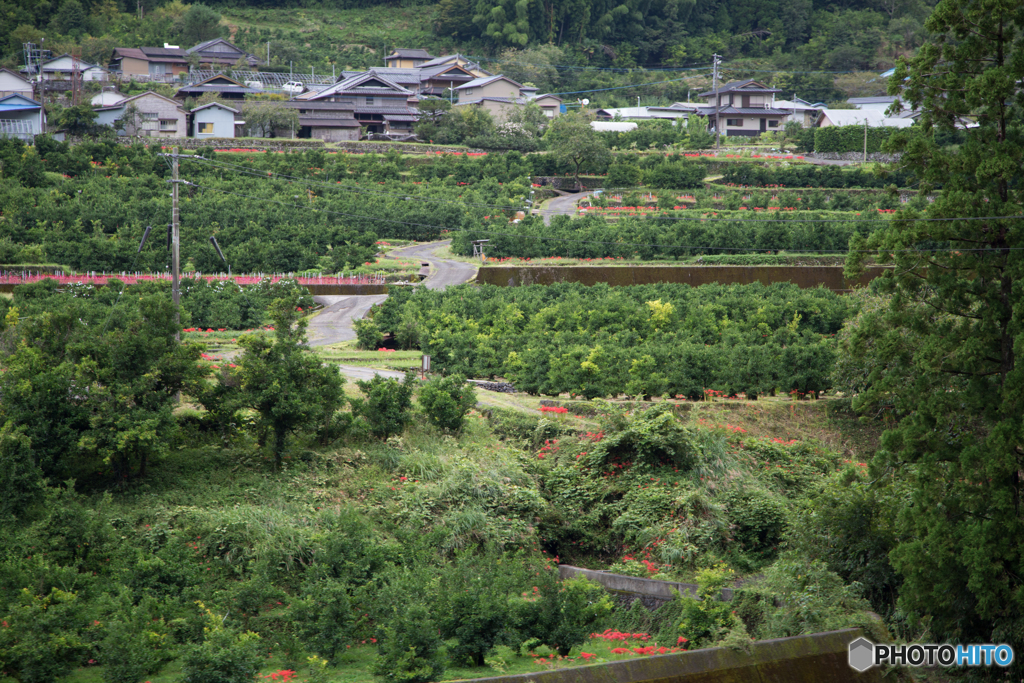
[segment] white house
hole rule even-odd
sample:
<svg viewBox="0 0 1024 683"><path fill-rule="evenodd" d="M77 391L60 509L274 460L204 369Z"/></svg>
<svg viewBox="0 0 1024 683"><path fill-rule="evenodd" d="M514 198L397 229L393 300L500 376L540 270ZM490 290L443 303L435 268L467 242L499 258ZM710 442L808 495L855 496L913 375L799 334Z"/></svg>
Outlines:
<svg viewBox="0 0 1024 683"><path fill-rule="evenodd" d="M102 107L115 105L127 97L125 95L115 90L108 90L106 89L91 98L90 103L93 107Z"/></svg>
<svg viewBox="0 0 1024 683"><path fill-rule="evenodd" d="M175 101L151 91L122 100L114 105L96 108L97 117L95 123L99 125L110 125L120 129L117 134L122 135L130 134L145 137L184 137L187 133L187 112ZM138 117L134 123L134 130L125 130L120 122L125 115L129 106L134 106L138 113ZM128 126L133 127L132 123L128 121Z"/></svg>
<svg viewBox="0 0 1024 683"><path fill-rule="evenodd" d="M15 137L31 142L35 136L44 132L46 123L45 112L41 103L19 94L13 94L0 98L0 137Z"/></svg>
<svg viewBox="0 0 1024 683"><path fill-rule="evenodd" d="M67 53L42 63L40 69L43 80L70 80L74 72L75 62L74 58ZM106 81L109 77L108 69L78 59L78 69L83 81Z"/></svg>
<svg viewBox="0 0 1024 683"><path fill-rule="evenodd" d="M793 100L782 100L778 99L774 100L774 108L790 112L789 116L784 119L784 124L793 121L800 123L802 127L813 127L816 115L820 111L820 107L815 107L810 103L798 98Z"/></svg>
<svg viewBox="0 0 1024 683"><path fill-rule="evenodd" d="M33 97L33 85L29 80L20 74L5 68L0 68L0 97L16 94L29 98Z"/></svg>
<svg viewBox="0 0 1024 683"><path fill-rule="evenodd" d="M914 120L910 118L887 118L883 112L871 109L859 110L840 110L822 109L817 122L817 127L839 126L858 125L872 127L884 127L905 128L914 125Z"/></svg>
<svg viewBox="0 0 1024 683"><path fill-rule="evenodd" d="M224 138L231 138L235 137L236 116L241 112L239 110L216 102L211 103L192 109L192 135L197 138L207 138L211 137Z"/></svg>

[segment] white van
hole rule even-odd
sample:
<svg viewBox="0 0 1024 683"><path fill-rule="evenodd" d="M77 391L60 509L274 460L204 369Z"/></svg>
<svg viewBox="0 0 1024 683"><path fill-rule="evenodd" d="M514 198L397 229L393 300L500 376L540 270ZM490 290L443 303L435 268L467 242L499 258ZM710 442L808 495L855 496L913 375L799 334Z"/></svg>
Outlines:
<svg viewBox="0 0 1024 683"><path fill-rule="evenodd" d="M250 89L257 90L262 90L264 86L261 81L245 81L244 83L245 87Z"/></svg>
<svg viewBox="0 0 1024 683"><path fill-rule="evenodd" d="M299 81L290 81L285 83L282 89L287 92L293 95L301 94L305 89L304 85Z"/></svg>

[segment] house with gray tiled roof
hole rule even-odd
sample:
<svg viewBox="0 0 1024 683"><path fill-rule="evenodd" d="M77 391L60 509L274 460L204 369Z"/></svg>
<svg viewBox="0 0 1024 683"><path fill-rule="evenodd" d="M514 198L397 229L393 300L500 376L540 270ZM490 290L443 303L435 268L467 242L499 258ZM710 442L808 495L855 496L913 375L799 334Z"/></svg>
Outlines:
<svg viewBox="0 0 1024 683"><path fill-rule="evenodd" d="M239 59L244 59L250 68L255 67L263 63L256 56L241 49L222 38L217 38L197 44L185 51L187 55L198 54L201 66L208 66L212 68L220 68L233 66Z"/></svg>
<svg viewBox="0 0 1024 683"><path fill-rule="evenodd" d="M384 58L386 67L411 68L420 66L425 62L435 58L425 50L421 49L396 48L392 53Z"/></svg>
<svg viewBox="0 0 1024 683"><path fill-rule="evenodd" d="M722 133L728 136L756 136L762 133L780 130L790 115L789 111L775 107L774 100L775 94L783 91L765 85L753 79L748 79L720 85L716 90L710 90L699 94L707 102L695 112L708 118L710 128L714 129L716 119L721 121Z"/></svg>
<svg viewBox="0 0 1024 683"><path fill-rule="evenodd" d="M354 119L365 133L411 133L413 125L417 120L416 96L414 92L373 69L365 72L342 78L333 85L319 92L302 93L288 104L299 109L301 120L303 103L316 103L327 104L342 105L352 113Z"/></svg>

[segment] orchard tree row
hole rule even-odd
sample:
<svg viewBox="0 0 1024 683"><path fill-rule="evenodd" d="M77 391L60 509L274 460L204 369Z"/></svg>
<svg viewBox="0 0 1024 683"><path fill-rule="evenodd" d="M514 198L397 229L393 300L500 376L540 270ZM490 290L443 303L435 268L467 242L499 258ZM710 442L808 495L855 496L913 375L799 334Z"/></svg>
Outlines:
<svg viewBox="0 0 1024 683"><path fill-rule="evenodd" d="M708 390L751 397L778 392L816 393L829 389L834 350L831 338L854 311L852 302L826 290L803 290L792 284L688 287L670 284L624 287L561 285L508 288L459 286L440 293L424 289L391 294L359 331L368 336L374 329L393 333L400 347L422 349L442 371L477 377L507 377L519 390L548 395L567 393L589 398L621 395L703 397Z"/></svg>
<svg viewBox="0 0 1024 683"><path fill-rule="evenodd" d="M884 227L889 221L878 212L861 217L854 213L805 211L789 212L720 211L716 212L679 211L673 215L653 213L649 216L624 215L613 222L600 215L588 215L574 220L564 216L555 216L547 226L540 217L530 217L516 224L509 224L502 218L483 221L483 225L452 235L452 249L456 254L472 255L472 240L487 239L486 255L497 258L538 258L561 257L588 259L620 258L643 259L670 259L698 255L716 255L762 251L797 251L845 253L851 238L856 235L868 235Z"/></svg>

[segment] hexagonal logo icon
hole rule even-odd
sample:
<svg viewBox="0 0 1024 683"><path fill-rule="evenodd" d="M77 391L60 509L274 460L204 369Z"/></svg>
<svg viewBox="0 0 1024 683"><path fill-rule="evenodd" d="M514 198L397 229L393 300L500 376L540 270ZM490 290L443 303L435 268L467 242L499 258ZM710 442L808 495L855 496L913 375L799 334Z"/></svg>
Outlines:
<svg viewBox="0 0 1024 683"><path fill-rule="evenodd" d="M859 672L863 672L873 666L874 652L874 644L866 639L862 637L849 643L848 661L850 666Z"/></svg>

